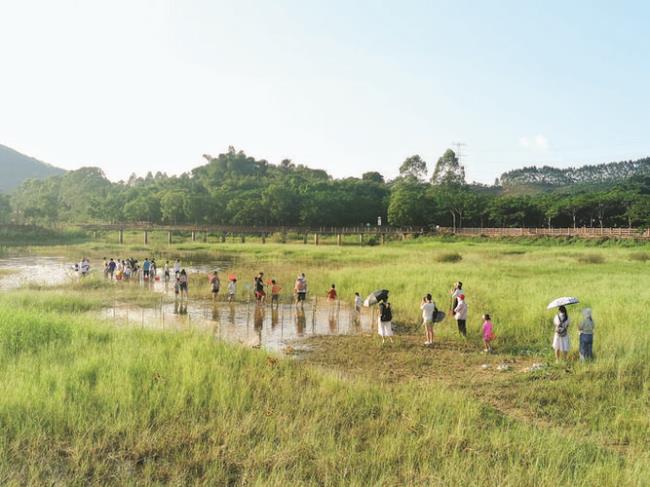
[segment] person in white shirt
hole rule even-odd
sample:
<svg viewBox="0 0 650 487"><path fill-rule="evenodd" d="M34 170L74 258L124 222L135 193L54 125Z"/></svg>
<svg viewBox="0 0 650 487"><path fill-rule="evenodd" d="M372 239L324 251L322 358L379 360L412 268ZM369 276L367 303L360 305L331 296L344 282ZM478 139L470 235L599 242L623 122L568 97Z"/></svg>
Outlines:
<svg viewBox="0 0 650 487"><path fill-rule="evenodd" d="M466 323L468 307L465 302L465 298L464 294L459 294L457 298L458 302L455 308L454 307L455 318L457 322L459 333L465 337L467 336Z"/></svg>
<svg viewBox="0 0 650 487"><path fill-rule="evenodd" d="M181 269L181 265L179 260L177 259L174 264L174 269L175 277L179 277Z"/></svg>
<svg viewBox="0 0 650 487"><path fill-rule="evenodd" d="M360 314L362 305L362 300L358 292L355 292L355 296L354 301L355 311Z"/></svg>
<svg viewBox="0 0 650 487"><path fill-rule="evenodd" d="M422 310L422 314L423 324L425 328L426 340L424 344L426 346L432 345L433 341L433 330L435 315L437 313L437 309L435 304L432 300L431 294L427 294L423 299L420 308Z"/></svg>
<svg viewBox="0 0 650 487"><path fill-rule="evenodd" d="M236 293L237 279L231 279L228 284L228 296L227 298L228 302L232 302L234 300Z"/></svg>
<svg viewBox="0 0 650 487"><path fill-rule="evenodd" d="M463 286L462 282L458 281L454 285L450 292L451 299L451 303L450 312L454 311L458 303L458 297L460 294L464 294L462 287Z"/></svg>

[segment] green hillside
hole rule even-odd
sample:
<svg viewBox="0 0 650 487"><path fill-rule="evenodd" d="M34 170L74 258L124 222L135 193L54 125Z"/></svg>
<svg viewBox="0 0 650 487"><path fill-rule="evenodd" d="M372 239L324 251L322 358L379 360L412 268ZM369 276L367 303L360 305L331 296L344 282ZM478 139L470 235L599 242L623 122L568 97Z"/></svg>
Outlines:
<svg viewBox="0 0 650 487"><path fill-rule="evenodd" d="M10 148L0 144L0 192L7 192L12 190L20 185L24 181L31 178L43 179L49 176L61 174L66 171L25 155Z"/></svg>

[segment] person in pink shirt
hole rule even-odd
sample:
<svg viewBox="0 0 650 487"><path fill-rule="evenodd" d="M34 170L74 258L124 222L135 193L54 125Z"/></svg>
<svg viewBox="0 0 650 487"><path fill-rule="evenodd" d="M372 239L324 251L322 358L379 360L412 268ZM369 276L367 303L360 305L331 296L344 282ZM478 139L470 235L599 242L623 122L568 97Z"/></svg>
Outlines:
<svg viewBox="0 0 650 487"><path fill-rule="evenodd" d="M485 348L484 351L486 353L490 353L493 351L491 343L495 339L495 335L493 329L493 324L489 314L484 314L483 316L482 335Z"/></svg>

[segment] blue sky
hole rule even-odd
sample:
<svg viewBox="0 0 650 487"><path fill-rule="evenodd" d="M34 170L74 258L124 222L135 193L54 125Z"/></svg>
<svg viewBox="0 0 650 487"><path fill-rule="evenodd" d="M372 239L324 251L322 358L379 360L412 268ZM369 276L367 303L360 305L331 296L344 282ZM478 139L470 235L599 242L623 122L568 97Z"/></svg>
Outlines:
<svg viewBox="0 0 650 487"><path fill-rule="evenodd" d="M0 143L68 169L96 164L115 180L152 170L178 174L204 162L200 155L225 151L229 145L276 163L285 158L326 170L337 177L355 176L372 169L392 178L405 157L418 153L432 166L452 142L462 142L468 179L491 182L504 171L530 164L568 165L638 158L650 154L650 30L650 3L589 1L358 1L129 1L13 1L0 2Z"/></svg>

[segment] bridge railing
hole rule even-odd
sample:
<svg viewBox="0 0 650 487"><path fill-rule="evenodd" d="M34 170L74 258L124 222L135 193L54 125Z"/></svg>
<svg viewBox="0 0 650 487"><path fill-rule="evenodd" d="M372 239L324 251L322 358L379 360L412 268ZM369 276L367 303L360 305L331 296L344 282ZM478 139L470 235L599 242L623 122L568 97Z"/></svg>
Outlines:
<svg viewBox="0 0 650 487"><path fill-rule="evenodd" d="M650 238L650 229L584 227L568 228L484 227L466 227L462 228L438 227L434 228L418 227L400 228L387 226L381 227L368 227L364 226L350 227L323 227L271 226L200 225L158 225L146 223L134 223L132 224L87 224L77 225L81 228L92 231L140 231L147 232L162 231L171 233L180 232L195 233L230 235L267 235L282 233L286 234L291 233L302 235L335 235L339 236L348 235L373 235L385 237L396 236L403 238L414 235L421 235L452 234L464 236L510 237L535 236L597 238L602 237L631 238L646 239Z"/></svg>

